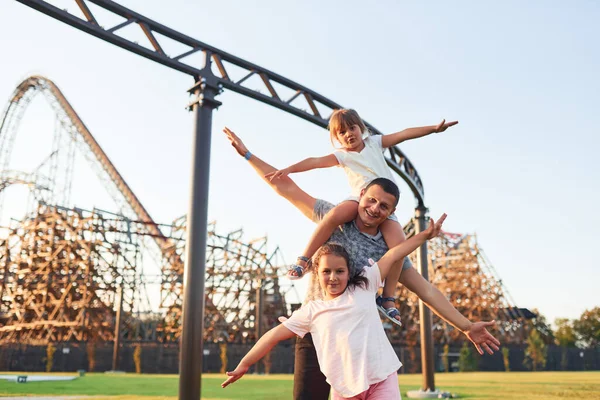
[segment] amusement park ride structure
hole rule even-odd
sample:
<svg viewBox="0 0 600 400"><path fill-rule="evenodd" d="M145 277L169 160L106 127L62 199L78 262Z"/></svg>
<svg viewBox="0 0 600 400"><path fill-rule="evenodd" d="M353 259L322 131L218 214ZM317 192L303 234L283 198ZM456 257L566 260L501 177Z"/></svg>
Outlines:
<svg viewBox="0 0 600 400"><path fill-rule="evenodd" d="M169 224L156 224L57 86L47 78L32 75L14 90L4 113L0 136L0 195L11 185L26 185L30 190L33 200L24 220L11 220L7 237L0 240L0 342L43 343L58 341L112 341L124 335L131 340L149 339L166 342L179 340L181 333L183 258L187 218L181 217ZM283 264L279 250L268 251L266 236L245 243L241 229L223 236L216 232L216 223L208 224L206 305L204 340L232 342L254 341L261 330L272 327L278 316L287 314L285 295L279 286L276 266ZM49 156L32 172L20 172L7 169L23 114L36 94L41 94L49 103L57 120ZM66 188L71 188L74 157L77 151L82 154L113 200L118 213L95 209L70 208ZM140 306L144 301L144 287L157 278L144 273L142 257L147 252L160 267L160 308L163 316L150 327L141 328ZM120 303L116 309L124 309L127 319L122 327L115 327L113 306ZM263 297L262 307L256 308L256 299ZM255 324L258 317L263 324Z"/></svg>
<svg viewBox="0 0 600 400"><path fill-rule="evenodd" d="M178 32L109 0L75 0L77 16L41 0L16 0L26 5L103 40L193 77L195 83L190 92L195 98L189 106L194 113L195 132L191 198L187 216L167 225L154 222L58 88L48 79L37 76L27 78L15 91L4 114L0 134L0 194L7 185L24 184L30 187L37 201L26 219L9 227L9 236L0 243L0 340L23 340L40 341L101 339L118 341L120 337L120 312L112 319L114 304L132 313L144 282L139 266L140 248L152 249L161 266L161 306L167 313L157 330L162 341L179 340L181 344L180 399L200 398L203 340L240 341L253 339L288 311L278 279L279 251L267 254L266 239L244 243L240 232L219 236L206 221L212 110L222 104L215 97L226 88L292 114L325 128L330 113L341 106L313 91L277 74ZM428 247L423 245L416 253L416 266L426 279L431 275L434 282L464 314L470 317L499 319L502 336L512 337L519 328L513 314L519 310L508 302L506 292L472 236L446 234ZM69 146L59 146L58 136L49 152L50 174L44 180L39 174L10 172L8 168L12 146L23 111L38 91L48 99L57 117L59 130L67 134ZM117 203L118 213L63 207L71 189L72 164L66 162L63 185L57 185L57 166L53 163L60 153L69 161L76 148L83 152ZM391 330L392 341L420 342L423 368L423 390L435 390L433 374L433 336L450 337L456 333L437 320L434 325L429 310L413 297L399 289L404 328ZM414 166L399 148L393 147L385 154L389 167L408 184L417 202L415 217L406 227L409 234L421 231L427 224L423 184ZM120 29L137 24L148 40L150 49L120 35ZM107 29L95 16L91 5L120 19L119 23ZM163 36L187 48L177 56L169 56L161 44ZM185 59L193 54L204 54L204 63L198 67ZM376 128L366 124L374 134L381 134ZM417 323L420 327L420 339L416 339ZM112 320L118 334L113 334Z"/></svg>

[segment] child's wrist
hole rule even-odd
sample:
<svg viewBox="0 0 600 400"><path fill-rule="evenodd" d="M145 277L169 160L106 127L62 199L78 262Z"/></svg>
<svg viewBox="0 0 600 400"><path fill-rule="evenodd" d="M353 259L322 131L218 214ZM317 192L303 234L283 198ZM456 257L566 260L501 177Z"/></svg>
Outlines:
<svg viewBox="0 0 600 400"><path fill-rule="evenodd" d="M236 369L247 370L253 365L249 363L248 363L243 360L242 361L241 360L236 368Z"/></svg>

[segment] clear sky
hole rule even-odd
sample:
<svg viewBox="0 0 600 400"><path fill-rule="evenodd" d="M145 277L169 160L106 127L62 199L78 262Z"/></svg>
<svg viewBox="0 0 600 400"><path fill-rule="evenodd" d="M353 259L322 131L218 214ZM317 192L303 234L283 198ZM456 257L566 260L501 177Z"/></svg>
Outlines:
<svg viewBox="0 0 600 400"><path fill-rule="evenodd" d="M400 145L423 178L427 204L433 217L447 212L446 231L475 234L518 306L539 309L551 322L557 317L576 318L587 308L600 305L597 289L599 264L593 249L599 244L600 167L597 155L600 133L597 117L600 106L600 25L600 5L593 1L416 2L380 1L369 5L361 1L150 1L119 0L121 4L181 32L290 78L359 113L384 133L414 126L435 124L443 118L460 120L460 124L444 133ZM187 212L191 158L192 116L186 109L191 78L88 35L14 1L3 1L0 6L0 95L7 99L20 81L32 73L45 75L58 85L155 220L167 223ZM224 92L219 99L224 104L214 113L213 124L209 220L216 220L219 232L244 228L247 239L267 235L272 249L279 244L287 261L293 261L315 226L269 190L228 144L220 130L226 125L238 133L253 152L280 168L307 157L331 152L326 130L233 92ZM52 115L39 99L25 115L12 160L14 168L36 165L48 151L53 124ZM310 194L336 202L346 197L349 190L341 169L315 171L293 177ZM108 207L99 196L84 198L93 192L91 179L75 180L74 197L80 207ZM398 213L401 222L410 219L416 202L405 184ZM73 0L51 2L74 13L78 10ZM123 35L143 43L143 35L130 26ZM79 162L77 174L88 166Z"/></svg>

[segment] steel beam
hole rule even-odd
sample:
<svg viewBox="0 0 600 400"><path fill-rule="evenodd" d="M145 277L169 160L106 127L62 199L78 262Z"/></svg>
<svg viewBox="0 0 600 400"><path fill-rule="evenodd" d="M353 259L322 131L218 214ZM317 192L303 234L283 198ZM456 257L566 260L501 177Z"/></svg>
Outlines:
<svg viewBox="0 0 600 400"><path fill-rule="evenodd" d="M433 341L432 330L432 316L430 310L421 299L419 301L420 331L423 382L422 386L422 390L427 391L435 391L434 372ZM428 270L427 243L423 243L417 251L417 267L419 272L425 280L429 281ZM418 207L415 211L415 217L417 221L416 226L416 232L417 234L427 229L427 222L426 215L427 209L424 207Z"/></svg>
<svg viewBox="0 0 600 400"><path fill-rule="evenodd" d="M201 391L201 376L202 370L205 281L206 263L207 223L210 163L212 113L221 103L214 99L222 90L211 77L207 76L200 79L190 91L196 97L191 105L194 116L194 132L191 179L191 193L187 218L187 234L185 255L182 333L180 348L180 367L179 400L199 399Z"/></svg>
<svg viewBox="0 0 600 400"><path fill-rule="evenodd" d="M167 27L134 11L109 0L75 0L75 4L81 9L86 18L82 19L54 6L43 0L15 0L85 32L129 51L176 70L192 76L196 79L204 74L207 65L214 63L219 74L216 78L222 87L270 105L324 128L328 125L328 116L322 116L318 106L331 110L342 108L339 104L304 86L262 67L244 60L217 48ZM419 205L424 205L424 193L423 184L414 166L407 157L399 148L394 146L388 150L387 163L408 185L416 198ZM105 29L87 6L86 1L90 2L127 20L114 27ZM133 23L137 24L148 39L153 50L116 34L119 29ZM155 32L190 48L181 54L172 56L165 53ZM241 85L246 79L254 74L259 75L266 93ZM187 56L202 50L205 56L204 65L197 67L181 61ZM236 81L231 78L227 71L225 62L247 71L246 77ZM272 83L280 85L295 94L291 100L283 100ZM297 99L301 93L306 101L300 105L292 105L293 99ZM372 125L365 122L373 134L382 134Z"/></svg>

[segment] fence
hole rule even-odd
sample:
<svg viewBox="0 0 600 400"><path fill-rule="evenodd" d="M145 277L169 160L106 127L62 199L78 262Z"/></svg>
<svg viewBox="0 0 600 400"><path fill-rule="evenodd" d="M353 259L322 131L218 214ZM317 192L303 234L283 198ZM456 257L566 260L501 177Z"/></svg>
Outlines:
<svg viewBox="0 0 600 400"><path fill-rule="evenodd" d="M112 370L113 343L99 343L95 345L84 343L54 343L56 350L53 356L51 370L57 372L74 372L81 369L86 371L101 372ZM179 373L179 345L172 344L124 342L120 350L118 369L127 372L135 372L134 352L137 345L141 347L141 372L146 373ZM37 372L46 371L47 361L46 346L5 344L0 346L0 371L20 371ZM563 370L575 371L580 370L600 370L600 348L586 350L549 346L547 353L547 361L544 369L556 371ZM279 344L271 352L268 366L263 362L254 367L252 371L276 373L293 373L294 365L294 341L290 340ZM399 373L421 373L420 348L395 347L396 352L404 366ZM222 367L221 347L215 343L206 343L204 347L203 372L220 372ZM504 371L504 363L502 353L497 351L494 355L477 356L478 371ZM227 370L233 370L240 360L251 348L253 344L227 344L226 348ZM527 371L523 363L525 356L525 347L514 346L509 348L510 371ZM448 356L450 370L457 370L459 347L451 347ZM436 346L434 350L437 371L443 371L442 346ZM94 361L94 367L90 369L90 361Z"/></svg>

